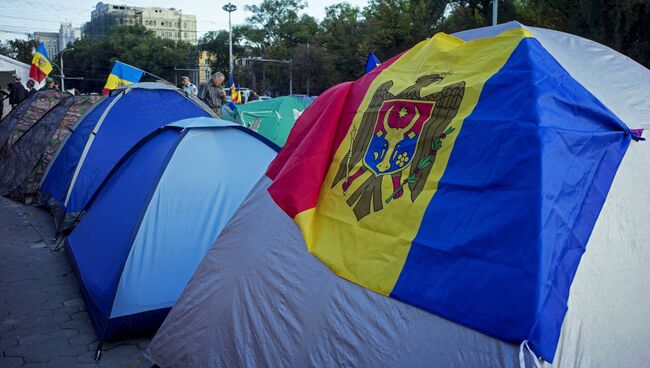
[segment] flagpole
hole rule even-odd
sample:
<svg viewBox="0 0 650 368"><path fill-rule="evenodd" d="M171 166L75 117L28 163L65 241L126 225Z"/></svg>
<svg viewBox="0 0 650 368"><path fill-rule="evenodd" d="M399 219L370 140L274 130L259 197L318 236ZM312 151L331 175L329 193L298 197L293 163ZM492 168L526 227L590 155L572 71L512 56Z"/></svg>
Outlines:
<svg viewBox="0 0 650 368"><path fill-rule="evenodd" d="M154 74L146 71L142 70L144 74L146 74L158 79L168 84L173 85L175 85L174 84L165 79Z"/></svg>

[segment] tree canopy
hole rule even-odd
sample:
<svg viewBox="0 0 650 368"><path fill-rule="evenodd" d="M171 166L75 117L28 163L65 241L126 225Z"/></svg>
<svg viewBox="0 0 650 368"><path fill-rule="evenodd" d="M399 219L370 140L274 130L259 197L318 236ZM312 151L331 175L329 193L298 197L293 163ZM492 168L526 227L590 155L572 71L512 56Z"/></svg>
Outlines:
<svg viewBox="0 0 650 368"><path fill-rule="evenodd" d="M362 75L367 56L372 51L384 61L438 32L449 33L490 25L492 16L492 0L370 0L365 7L359 8L344 2L328 7L324 18L320 21L310 16L306 0L263 0L260 4L244 7L250 14L245 23L233 26L233 54L235 59L254 58L272 59L278 62L251 61L247 64L234 63L236 81L261 93L284 94L289 93L289 78L293 75L293 93L318 94L337 83L358 78ZM216 30L205 33L196 46L159 38L142 26L110 27L110 19L89 26L108 30L101 38L84 37L73 44L75 50L65 53L65 67L67 76L82 76L86 79L76 86L86 90L100 90L114 61L119 60L174 81L174 68L195 68L199 50L213 53L212 69L229 74L228 30ZM559 30L588 38L618 50L646 66L650 66L650 30L646 20L650 15L650 2L646 0L499 0L499 23L516 20L523 24ZM29 63L36 41L15 40L0 44L0 52Z"/></svg>

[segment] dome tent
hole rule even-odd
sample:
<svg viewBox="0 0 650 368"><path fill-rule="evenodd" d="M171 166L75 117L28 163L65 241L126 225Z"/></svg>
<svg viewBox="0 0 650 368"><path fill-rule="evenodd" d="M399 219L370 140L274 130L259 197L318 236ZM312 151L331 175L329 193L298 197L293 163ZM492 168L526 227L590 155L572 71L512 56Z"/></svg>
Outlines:
<svg viewBox="0 0 650 368"><path fill-rule="evenodd" d="M30 201L36 194L45 170L58 148L71 132L74 125L91 107L100 98L96 96L70 96L59 103L42 116L25 131L15 139L13 144L5 146L0 153L0 194L5 195L20 201Z"/></svg>
<svg viewBox="0 0 650 368"><path fill-rule="evenodd" d="M285 144L290 131L298 118L309 105L304 99L291 96L286 96L262 101L255 101L245 104L236 106L236 121L268 138L276 144L282 146Z"/></svg>
<svg viewBox="0 0 650 368"><path fill-rule="evenodd" d="M79 122L50 165L42 182L37 200L41 205L52 209L59 232L70 229L81 216L81 211L106 176L122 156L145 136L169 123L191 117L208 117L214 115L203 103L173 86L157 83L137 83L112 91L111 95L98 104Z"/></svg>
<svg viewBox="0 0 650 368"><path fill-rule="evenodd" d="M104 181L86 209L86 214L67 238L65 246L75 270L94 326L101 340L105 340L154 332L176 300L205 253L241 202L275 156L277 147L258 135L236 124L202 116L171 123L145 137L123 158ZM244 149L247 155L239 154Z"/></svg>
<svg viewBox="0 0 650 368"><path fill-rule="evenodd" d="M63 101L71 97L69 93L51 90L39 91L30 95L7 114L0 123L0 148L9 148L42 117L49 111Z"/></svg>
<svg viewBox="0 0 650 368"><path fill-rule="evenodd" d="M498 334L454 319L454 315L441 313L445 318L372 291L336 276L327 266L308 253L307 246L317 235L305 242L300 230L306 224L297 216L299 228L274 192L280 183L292 185L297 198L311 197L304 187L312 184L313 176L303 177L296 167L302 159L312 172L317 170L311 152L301 144L310 135L329 141L342 135L340 131L312 128L323 116L316 113L317 107L332 106L344 93L390 70L392 60L355 83L341 85L320 96L298 121L285 148L236 214L205 258L145 354L153 362L163 367L252 365L269 366L431 366L515 366L532 361L521 340L494 337ZM568 313L539 333L542 341L551 341L541 350L532 344L533 351L560 366L642 366L647 359L644 344L648 337L650 295L643 290L650 279L645 273L650 255L637 231L650 221L650 210L637 204L650 200L645 184L650 176L638 170L650 157L646 144L630 144L611 188L606 180L598 183L589 200L603 201L609 189L608 199L596 222L600 207L589 213L596 225L593 231L571 233L589 241L568 299ZM627 131L624 125L607 123L619 120L634 128L650 128L646 119L650 112L649 71L613 50L584 39L559 32L525 26L532 35L524 44L535 51L547 50L548 71L522 68L512 83L496 84L500 87L481 94L480 98L499 98L499 102L478 112L487 114L482 124L503 124L518 130L517 122L542 121L553 134L586 134L572 149L604 136L628 141L639 133ZM468 44L484 45L507 30L524 28L516 22L455 35ZM505 189L468 171L475 184L453 187L449 177L441 176L439 187L497 193ZM514 315L517 305L525 305L533 284L501 299L494 298L505 315ZM479 210L491 209L488 202L483 208L476 208L477 218L496 226L486 236L515 230L501 214L486 218ZM474 115L469 124L452 133L463 139L479 136L491 143L502 143L484 134ZM548 110L538 110L532 119L505 103L525 105L524 95L535 96ZM512 90L533 77L546 83L559 79L558 90L530 89ZM503 149L503 144L479 145L487 175L500 175L486 150ZM515 131L501 139L509 144L521 144L522 153L530 154L534 144ZM577 264L584 249L556 249L546 254L564 256ZM577 150L565 154L565 162L554 162L560 168L587 153ZM251 234L252 214L274 219L257 227L258 231ZM449 237L459 239L475 229L450 227ZM460 313L475 305L470 299L457 303ZM562 98L568 88L584 97L574 100ZM626 147L623 141L621 151L615 149L602 157L622 157ZM463 150L448 150L450 168ZM426 42L450 41L448 46L465 43L443 36ZM327 112L345 116L346 106L334 106ZM566 290L567 294L574 274L567 269ZM508 269L498 262L483 263L495 269ZM563 178L573 179L569 173L581 171L582 167L572 167ZM564 203L547 204L555 211L561 211ZM474 271L468 268L453 275L463 277ZM521 165L515 157L509 156L506 164ZM478 307L495 302L486 298L479 300ZM374 262L384 261L389 255L377 254ZM585 189L568 184L565 188L578 192ZM555 114L565 108L570 118ZM304 180L300 186L290 176ZM347 249L356 249L358 244L348 244ZM554 340L558 348L548 351ZM533 207L537 204L530 200L525 206ZM524 262L532 270L537 264ZM547 181L545 189L555 189ZM590 124L592 131L579 124ZM532 247L530 243L514 246ZM547 92L541 96L531 92Z"/></svg>

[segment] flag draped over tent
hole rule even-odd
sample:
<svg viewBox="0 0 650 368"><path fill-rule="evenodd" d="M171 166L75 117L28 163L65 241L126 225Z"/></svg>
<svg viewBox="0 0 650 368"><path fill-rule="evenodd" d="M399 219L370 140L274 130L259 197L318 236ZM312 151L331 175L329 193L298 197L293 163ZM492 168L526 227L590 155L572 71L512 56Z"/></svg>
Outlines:
<svg viewBox="0 0 650 368"><path fill-rule="evenodd" d="M138 82L144 73L144 71L127 64L117 61L116 61L109 76L102 92L102 94L108 94L110 90L112 90L120 87Z"/></svg>
<svg viewBox="0 0 650 368"><path fill-rule="evenodd" d="M30 77L39 83L47 77L53 68L48 56L47 52L43 43L41 42L36 49L32 61L32 65L29 74Z"/></svg>
<svg viewBox="0 0 650 368"><path fill-rule="evenodd" d="M377 67L381 64L374 52L370 52L368 56L366 65L365 69L365 73L368 73Z"/></svg>
<svg viewBox="0 0 650 368"><path fill-rule="evenodd" d="M566 309L569 289L581 257L621 159L635 133L561 67L549 52L525 29L513 29L492 37L468 41L440 33L382 64L356 82L342 84L321 95L300 118L285 147L266 173L273 181L268 190L272 198L300 227L309 251L340 276L375 291L423 309L505 341L521 343L527 340L535 353L552 363Z"/></svg>

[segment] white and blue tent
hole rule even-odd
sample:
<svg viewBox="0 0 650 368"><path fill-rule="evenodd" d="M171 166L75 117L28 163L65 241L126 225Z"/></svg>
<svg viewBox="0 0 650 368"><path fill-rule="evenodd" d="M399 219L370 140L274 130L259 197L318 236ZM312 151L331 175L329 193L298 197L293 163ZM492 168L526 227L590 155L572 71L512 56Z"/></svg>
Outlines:
<svg viewBox="0 0 650 368"><path fill-rule="evenodd" d="M71 228L80 218L89 200L118 161L135 145L148 135L169 123L188 118L214 116L211 110L196 98L173 86L148 82L129 85L114 91L104 99L96 103L94 108L80 119L50 165L41 184L37 200L39 204L50 208L54 214L58 231L62 232Z"/></svg>
<svg viewBox="0 0 650 368"><path fill-rule="evenodd" d="M66 240L66 249L77 275L92 321L101 341L132 335L151 333L157 329L189 280L204 255L240 204L276 155L277 146L255 133L236 124L212 118L191 118L169 124L144 138L121 160L103 182L89 204L85 215Z"/></svg>

